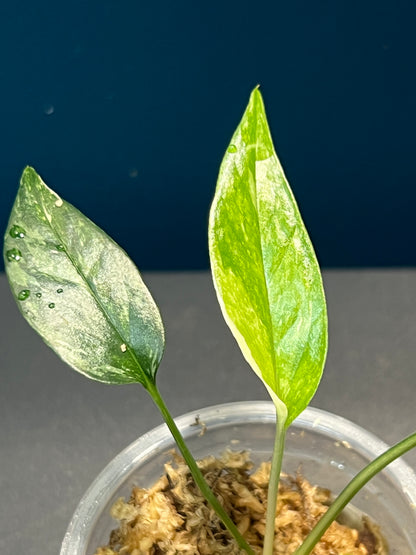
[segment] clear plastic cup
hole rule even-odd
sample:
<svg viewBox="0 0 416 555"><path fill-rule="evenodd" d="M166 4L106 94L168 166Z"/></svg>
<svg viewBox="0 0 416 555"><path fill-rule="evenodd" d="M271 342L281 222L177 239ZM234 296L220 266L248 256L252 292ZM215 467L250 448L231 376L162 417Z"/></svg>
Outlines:
<svg viewBox="0 0 416 555"><path fill-rule="evenodd" d="M61 547L60 555L92 555L98 546L107 544L111 530L117 526L110 515L110 507L120 497L129 497L133 486L148 487L163 474L163 464L170 459L168 452L175 444L166 426L161 425L138 439L114 458L94 481L81 500L71 520ZM300 467L303 476L313 483L329 489L336 495L362 467L389 447L372 434L345 419L321 410L308 407L290 427L287 435L283 471L294 474ZM218 455L227 448L235 450L249 450L254 463L270 460L275 430L275 411L272 402L254 401L218 405L191 412L175 420L195 458L199 459L209 454ZM370 481L364 489L354 497L353 505L379 525L393 555L416 555L416 475L405 462L397 460Z"/></svg>

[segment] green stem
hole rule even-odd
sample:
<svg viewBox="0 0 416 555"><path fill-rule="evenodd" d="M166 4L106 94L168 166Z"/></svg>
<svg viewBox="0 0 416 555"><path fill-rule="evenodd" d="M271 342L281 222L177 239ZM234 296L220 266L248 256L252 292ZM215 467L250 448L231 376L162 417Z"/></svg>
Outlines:
<svg viewBox="0 0 416 555"><path fill-rule="evenodd" d="M237 527L223 508L205 480L196 462L188 448L181 434L169 412L155 384L150 382L146 388L156 405L159 409L182 455L190 470L195 482L206 499L229 531L235 539L240 548L250 555L254 555L253 551L240 533Z"/></svg>
<svg viewBox="0 0 416 555"><path fill-rule="evenodd" d="M409 436L389 449L369 464L356 475L342 491L328 509L309 534L301 546L295 551L294 555L307 555L311 553L314 547L331 524L337 517L353 497L369 480L386 467L386 466L405 453L416 446L416 432Z"/></svg>
<svg viewBox="0 0 416 555"><path fill-rule="evenodd" d="M274 446L271 465L270 480L269 479L267 502L266 525L263 549L263 555L273 555L273 548L275 532L275 523L278 489L282 464L286 432L285 424L287 416L287 411L285 406L282 411L276 403L276 429Z"/></svg>

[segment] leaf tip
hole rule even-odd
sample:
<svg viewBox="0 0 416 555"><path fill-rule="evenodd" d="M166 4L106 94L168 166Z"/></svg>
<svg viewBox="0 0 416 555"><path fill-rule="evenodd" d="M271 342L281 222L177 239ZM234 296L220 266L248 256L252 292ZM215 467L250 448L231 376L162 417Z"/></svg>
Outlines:
<svg viewBox="0 0 416 555"><path fill-rule="evenodd" d="M22 179L26 177L37 175L37 173L33 167L28 165L26 165L22 173Z"/></svg>
<svg viewBox="0 0 416 555"><path fill-rule="evenodd" d="M34 168L28 165L24 169L21 176L20 181L20 185L23 186L28 186L33 185L40 180L40 177Z"/></svg>
<svg viewBox="0 0 416 555"><path fill-rule="evenodd" d="M253 105L258 106L264 107L263 98L260 89L260 84L258 84L253 90L250 97L250 101Z"/></svg>
<svg viewBox="0 0 416 555"><path fill-rule="evenodd" d="M251 93L251 97L261 97L260 86L262 86L258 83L253 89Z"/></svg>

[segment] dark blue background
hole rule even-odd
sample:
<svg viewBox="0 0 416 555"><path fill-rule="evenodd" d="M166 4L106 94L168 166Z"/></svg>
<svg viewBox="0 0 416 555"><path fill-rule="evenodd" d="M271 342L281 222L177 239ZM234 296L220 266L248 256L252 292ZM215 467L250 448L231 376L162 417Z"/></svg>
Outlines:
<svg viewBox="0 0 416 555"><path fill-rule="evenodd" d="M32 164L52 188L98 223L127 250L141 269L195 269L208 267L206 239L207 216L222 155L246 105L251 89L260 82L278 154L297 198L322 266L416 265L416 251L414 247L416 83L415 78L415 3L395 1L326 1L190 2L98 1L38 2L2 3L0 43L1 176L0 223L4 230L23 166Z"/></svg>

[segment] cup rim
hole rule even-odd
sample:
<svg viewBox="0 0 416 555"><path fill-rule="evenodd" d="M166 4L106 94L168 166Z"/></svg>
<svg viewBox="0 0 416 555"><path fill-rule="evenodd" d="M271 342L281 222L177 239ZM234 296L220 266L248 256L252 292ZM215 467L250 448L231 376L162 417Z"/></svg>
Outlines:
<svg viewBox="0 0 416 555"><path fill-rule="evenodd" d="M172 437L166 424L161 424L138 438L125 448L109 462L93 481L81 499L71 519L62 543L60 555L71 555L78 552L77 548L82 538L82 533L90 529L98 518L97 511L111 499L114 489L135 466ZM291 425L321 432L331 436L336 441L345 442L369 459L375 458L390 447L375 435L347 419L324 410L308 406L295 420ZM195 421L196 417L209 426L230 425L230 421L237 423L243 413L245 422L272 423L276 419L275 407L271 401L239 401L210 406L197 410L193 410L175 418L176 424L185 438L195 432ZM399 486L411 504L416 505L416 474L403 459L397 459L382 471L387 474L394 483Z"/></svg>

